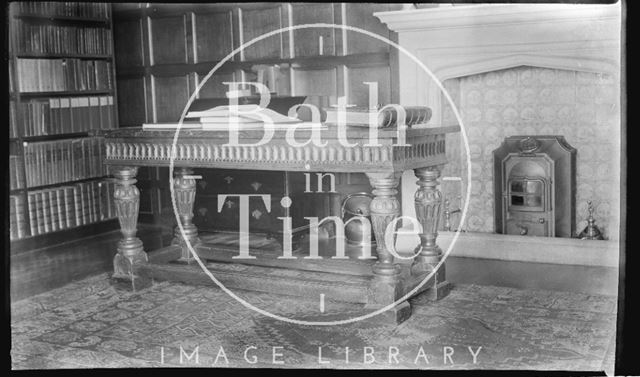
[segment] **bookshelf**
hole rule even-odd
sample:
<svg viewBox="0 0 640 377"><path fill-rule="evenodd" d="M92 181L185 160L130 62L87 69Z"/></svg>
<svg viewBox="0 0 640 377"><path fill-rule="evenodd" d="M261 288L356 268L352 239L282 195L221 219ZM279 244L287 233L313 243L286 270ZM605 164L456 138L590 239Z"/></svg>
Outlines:
<svg viewBox="0 0 640 377"><path fill-rule="evenodd" d="M9 178L10 236L12 253L39 248L111 230L118 229L113 198L115 183L108 179L104 163L104 131L118 127L114 61L113 30L111 3L52 2L12 2L9 8L9 101Z"/></svg>

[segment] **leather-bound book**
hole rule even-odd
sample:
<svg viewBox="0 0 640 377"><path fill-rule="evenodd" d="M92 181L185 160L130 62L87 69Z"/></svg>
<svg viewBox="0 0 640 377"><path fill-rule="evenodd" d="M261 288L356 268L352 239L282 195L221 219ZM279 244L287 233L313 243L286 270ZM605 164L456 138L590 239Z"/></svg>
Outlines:
<svg viewBox="0 0 640 377"><path fill-rule="evenodd" d="M350 126L370 126L370 119L376 119L374 125L376 128L392 128L397 126L399 115L399 110L394 107L387 107L380 110L377 109L349 108L344 109L346 124ZM409 127L419 124L425 124L430 120L432 113L431 108L424 106L399 106L405 111L405 125ZM337 124L339 120L340 109L336 108L331 108L326 110L327 116L326 123Z"/></svg>

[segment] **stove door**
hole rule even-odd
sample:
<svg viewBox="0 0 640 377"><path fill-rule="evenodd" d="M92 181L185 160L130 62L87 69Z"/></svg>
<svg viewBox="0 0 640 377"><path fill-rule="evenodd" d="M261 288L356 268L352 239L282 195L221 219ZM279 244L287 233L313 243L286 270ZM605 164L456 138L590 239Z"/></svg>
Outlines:
<svg viewBox="0 0 640 377"><path fill-rule="evenodd" d="M539 177L524 177L511 177L508 183L507 190L504 197L505 201L503 208L506 209L503 233L508 234L532 236L552 236L550 229L552 222L550 218L551 212L548 207L548 200L550 192L549 187L549 183L546 179Z"/></svg>

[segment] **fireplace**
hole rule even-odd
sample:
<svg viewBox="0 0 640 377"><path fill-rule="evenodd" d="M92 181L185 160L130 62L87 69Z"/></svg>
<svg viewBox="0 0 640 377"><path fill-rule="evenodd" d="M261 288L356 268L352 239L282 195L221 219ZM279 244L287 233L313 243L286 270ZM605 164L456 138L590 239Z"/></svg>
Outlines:
<svg viewBox="0 0 640 377"><path fill-rule="evenodd" d="M492 153L504 139L516 135L526 135L539 139L538 135L561 135L578 150L573 167L575 176L571 189L575 192L570 210L553 205L567 202L556 198L559 189L556 177L530 184L532 191L538 187L546 191L544 204L527 208L521 204L519 216L538 215L536 225L528 224L526 235L546 235L550 237L576 237L570 232L586 227L587 201L595 202L595 215L607 239L617 239L619 226L620 148L620 5L528 4L489 4L458 6L442 4L433 8L396 11L375 14L392 30L398 33L398 43L422 62L448 91L451 101L443 94L439 84L404 53L398 53L399 102L408 105L427 105L433 108L432 125L459 123L449 112L450 102L455 104L461 116L467 141L466 147L461 134L458 140L447 140L447 164L442 173L441 191L450 204L451 228L476 233L514 233L524 242L541 242L532 238L519 236L525 230L515 222L506 230L501 227L508 214L502 198L502 188L496 190ZM415 177L405 174L402 181L403 213L412 215L413 200L408 200L415 190ZM557 172L557 165L551 164L544 173L553 177ZM518 209L518 200L526 201L526 191L515 200L512 210ZM542 158L532 163L545 170ZM466 206L467 210L464 219L460 210ZM498 194L501 198L497 206L495 198ZM405 220L404 227L412 227Z"/></svg>
<svg viewBox="0 0 640 377"><path fill-rule="evenodd" d="M493 152L494 160L494 216L496 233L530 236L561 237L571 237L575 232L575 206L576 176L575 172L576 150L568 144L563 136L512 136L506 138L500 147Z"/></svg>

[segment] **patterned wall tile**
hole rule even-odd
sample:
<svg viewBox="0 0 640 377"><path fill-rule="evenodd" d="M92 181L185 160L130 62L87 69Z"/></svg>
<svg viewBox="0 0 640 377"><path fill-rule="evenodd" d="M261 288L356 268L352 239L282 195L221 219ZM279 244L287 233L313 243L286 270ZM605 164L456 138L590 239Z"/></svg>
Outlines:
<svg viewBox="0 0 640 377"><path fill-rule="evenodd" d="M461 113L468 137L471 162L471 196L467 217L462 229L478 232L494 232L493 215L493 150L497 148L505 137L516 135L562 135L577 151L577 204L576 213L577 233L586 226L587 209L586 200L593 200L597 224L607 239L617 239L619 226L619 160L620 124L618 96L619 87L612 75L523 66L444 81L444 85ZM462 136L447 136L449 162L442 175L466 177L468 170ZM443 95L443 124L455 123L455 115ZM460 189L455 185L447 184L442 186L443 194L449 198L459 195ZM468 183L464 177L463 191ZM452 226L458 226L454 218Z"/></svg>

